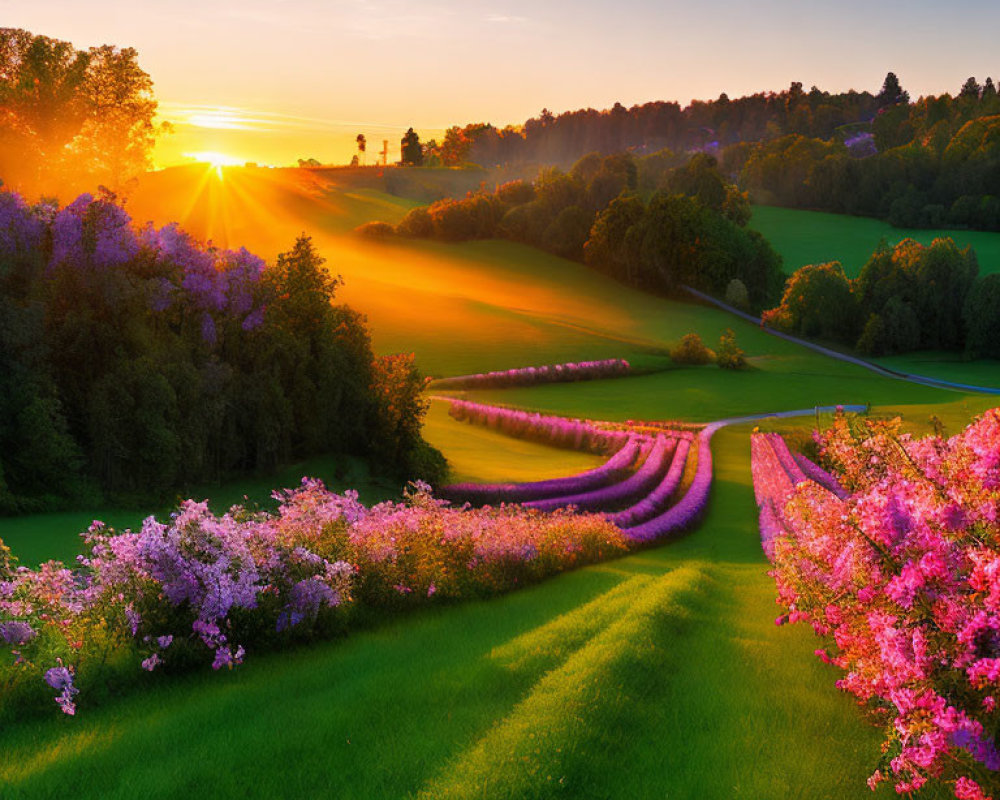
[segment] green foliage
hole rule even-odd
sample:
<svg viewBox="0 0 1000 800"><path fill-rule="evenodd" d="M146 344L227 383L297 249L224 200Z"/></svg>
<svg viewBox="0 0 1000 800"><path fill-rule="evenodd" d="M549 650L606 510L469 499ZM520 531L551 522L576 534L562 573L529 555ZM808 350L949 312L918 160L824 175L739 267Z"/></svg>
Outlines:
<svg viewBox="0 0 1000 800"><path fill-rule="evenodd" d="M689 333L684 336L678 344L670 350L670 357L675 363L685 365L702 365L710 363L715 356L705 344L697 333ZM732 342L735 346L735 337Z"/></svg>
<svg viewBox="0 0 1000 800"><path fill-rule="evenodd" d="M853 344L857 335L858 304L850 281L846 276L839 262L801 267L788 279L780 306L764 313L762 317L764 324L788 332L807 337L816 337L830 341Z"/></svg>
<svg viewBox="0 0 1000 800"><path fill-rule="evenodd" d="M411 126L401 139L401 162L403 166L420 166L423 162L423 149L420 142L419 136Z"/></svg>
<svg viewBox="0 0 1000 800"><path fill-rule="evenodd" d="M749 295L745 284L737 278L733 278L727 286L724 299L726 303L739 309L744 310L748 308L749 304Z"/></svg>
<svg viewBox="0 0 1000 800"><path fill-rule="evenodd" d="M1000 287L1000 275L994 274L979 279L974 285L967 298L964 313L964 318L967 335L966 344L967 352L973 357L983 357L1000 359Z"/></svg>
<svg viewBox="0 0 1000 800"><path fill-rule="evenodd" d="M373 241L386 241L392 238L397 232L397 228L388 223L377 221L371 221L358 226L355 230L357 234L363 238ZM406 218L399 224L402 225Z"/></svg>
<svg viewBox="0 0 1000 800"><path fill-rule="evenodd" d="M716 353L716 362L719 367L724 369L739 370L745 369L748 365L745 356L745 352L737 345L735 333L731 328L727 328L721 335Z"/></svg>

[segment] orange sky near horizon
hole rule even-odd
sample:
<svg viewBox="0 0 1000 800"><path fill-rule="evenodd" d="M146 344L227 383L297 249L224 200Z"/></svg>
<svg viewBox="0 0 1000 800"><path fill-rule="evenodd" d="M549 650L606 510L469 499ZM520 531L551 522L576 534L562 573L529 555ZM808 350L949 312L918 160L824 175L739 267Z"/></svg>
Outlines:
<svg viewBox="0 0 1000 800"><path fill-rule="evenodd" d="M427 140L451 125L487 121L497 125L519 124L545 107L555 111L662 100L688 101L786 88L794 80L831 91L878 90L887 71L895 71L911 95L956 91L970 74L983 79L997 69L993 32L1000 26L1000 5L986 0L954 0L946 10L931 0L848 0L802 3L797 0L573 0L321 0L0 0L0 24L70 41L80 49L106 43L138 49L140 65L152 76L162 118L174 123L175 132L160 141L154 158L159 167L192 159L191 153L218 153L234 162L288 165L303 157L327 163L347 163L359 132L369 139L369 160L388 138L391 160L398 158L399 139L411 125Z"/></svg>

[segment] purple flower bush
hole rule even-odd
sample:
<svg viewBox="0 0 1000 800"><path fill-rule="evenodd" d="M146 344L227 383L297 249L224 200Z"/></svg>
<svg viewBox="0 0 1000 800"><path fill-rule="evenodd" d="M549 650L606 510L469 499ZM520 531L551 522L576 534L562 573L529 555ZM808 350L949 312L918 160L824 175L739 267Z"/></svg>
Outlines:
<svg viewBox="0 0 1000 800"><path fill-rule="evenodd" d="M711 436L725 423L712 423L704 428L697 436L697 466L693 480L687 491L677 504L660 514L639 524L623 528L623 533L631 542L648 542L676 534L693 526L702 515L707 506L712 480L712 457L710 447Z"/></svg>
<svg viewBox="0 0 1000 800"><path fill-rule="evenodd" d="M881 760L868 785L891 779L898 794L913 793L929 782L946 783L960 800L1000 796L1000 752L995 744L1000 725L997 702L1000 691L1000 409L993 409L950 440L935 436L917 440L899 433L899 420L888 422L849 419L839 413L830 429L817 438L825 459L834 464L850 494L843 498L817 480L800 481L781 503L787 482L777 489L765 482L774 470L761 461L754 469L758 499L770 499L784 532L774 538L774 576L784 613L777 622L807 621L827 643L816 654L844 672L837 686L853 694L886 730Z"/></svg>
<svg viewBox="0 0 1000 800"><path fill-rule="evenodd" d="M628 361L621 359L609 359L596 361L574 362L559 364L528 367L438 379L432 382L432 388L444 390L505 388L517 386L528 386L552 382L565 382L602 379L629 375L631 367Z"/></svg>
<svg viewBox="0 0 1000 800"><path fill-rule="evenodd" d="M0 666L0 676L9 686L46 684L60 693L55 700L66 714L75 714L77 689L100 680L111 654L149 672L172 662L208 661L215 670L240 664L250 649L261 649L289 638L320 634L353 605L383 608L493 595L563 570L623 553L628 543L618 530L598 515L542 514L514 506L477 510L453 507L432 497L427 486L417 483L402 502L363 507L355 493L332 494L319 481L305 480L300 488L274 494L280 505L274 513L256 512L237 506L221 516L211 513L206 504L186 500L167 522L148 518L138 531L115 532L96 522L84 535L85 549L75 570L51 561L35 570L7 565L0 574L0 637L15 657L12 666Z"/></svg>

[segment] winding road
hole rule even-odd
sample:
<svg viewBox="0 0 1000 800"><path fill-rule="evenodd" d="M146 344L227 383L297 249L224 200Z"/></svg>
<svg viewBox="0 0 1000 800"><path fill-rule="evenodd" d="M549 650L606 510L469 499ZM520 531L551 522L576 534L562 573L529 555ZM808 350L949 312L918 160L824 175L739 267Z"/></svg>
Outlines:
<svg viewBox="0 0 1000 800"><path fill-rule="evenodd" d="M890 378L947 390L966 391L1000 396L1000 387L987 387L944 380L890 369L858 357L849 355L762 325L761 318L753 316L707 294L688 286L682 286L685 290L694 297L758 326L767 333L810 349L826 356L856 365Z"/></svg>

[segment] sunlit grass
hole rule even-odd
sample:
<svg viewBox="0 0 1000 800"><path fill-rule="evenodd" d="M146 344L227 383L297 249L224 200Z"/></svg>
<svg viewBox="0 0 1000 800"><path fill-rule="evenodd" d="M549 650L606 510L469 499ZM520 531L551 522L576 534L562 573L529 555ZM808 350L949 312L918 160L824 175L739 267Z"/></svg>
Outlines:
<svg viewBox="0 0 1000 800"><path fill-rule="evenodd" d="M850 277L856 276L883 238L891 246L906 238L912 238L927 246L937 237L952 237L960 248L971 245L977 254L981 274L1000 272L1000 233L977 231L937 229L900 229L880 220L870 218L766 206L754 206L750 227L760 231L783 257L785 270L788 274L804 265L839 260Z"/></svg>

